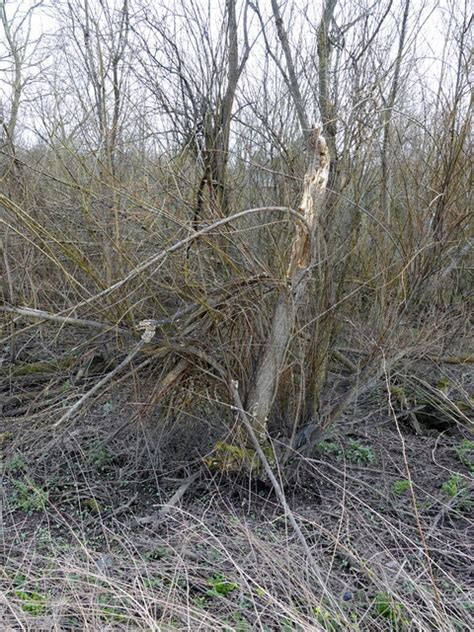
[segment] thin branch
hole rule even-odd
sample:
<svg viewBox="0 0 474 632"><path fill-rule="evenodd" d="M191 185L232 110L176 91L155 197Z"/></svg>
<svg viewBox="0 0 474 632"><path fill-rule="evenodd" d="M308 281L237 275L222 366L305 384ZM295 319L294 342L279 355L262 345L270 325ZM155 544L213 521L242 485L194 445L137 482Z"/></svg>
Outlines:
<svg viewBox="0 0 474 632"><path fill-rule="evenodd" d="M97 294L75 305L72 309L76 309L92 303L97 300L109 295L119 289L142 273L166 258L169 255L177 251L198 238L210 232L239 218L253 214L265 212L282 212L290 214L303 224L310 234L309 225L304 217L297 211L288 207L268 206L249 209L242 211L228 217L223 218L195 232L159 253L151 257L138 266L123 278ZM70 309L62 311L63 314L71 310Z"/></svg>

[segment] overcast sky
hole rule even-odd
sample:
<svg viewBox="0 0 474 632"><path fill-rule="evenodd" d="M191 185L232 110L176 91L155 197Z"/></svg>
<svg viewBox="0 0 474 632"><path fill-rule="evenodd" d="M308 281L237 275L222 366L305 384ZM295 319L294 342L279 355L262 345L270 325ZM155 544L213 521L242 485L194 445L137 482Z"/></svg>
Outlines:
<svg viewBox="0 0 474 632"><path fill-rule="evenodd" d="M449 31L453 12L460 14L467 8L467 0L411 0L409 27L409 37L405 46L412 51L405 59L409 60L413 95L415 99L422 80L425 89L437 90L442 67L448 85L457 61L445 47L447 38L453 36ZM47 92L44 82L54 74L66 80L68 71L58 54L58 35L64 27L60 18L61 12L68 4L62 0L46 0L42 3L31 0L7 0L4 6L8 19L15 29L30 8L36 7L33 13L21 25L19 32L19 41L24 41L29 31L29 43L24 55L25 63L23 71L24 79L34 79L35 90ZM287 0L281 2L283 17L287 25L290 19L294 26L288 34L298 52L301 42L304 47L314 40L315 33L310 24L317 26L322 2L303 0ZM219 37L218 26L221 22L224 0L186 0L195 9L215 40ZM0 30L0 95L4 112L8 111L9 97L11 93L11 57L8 53L8 44L4 33ZM391 12L383 27L387 42L392 42L386 53L387 58L396 54L397 36L402 8L402 0L394 0ZM366 0L349 2L341 0L338 4L337 23L342 27L354 14L354 6L372 6L374 11L380 10L381 2ZM262 62L264 55L264 43L261 38L254 47L247 68L247 76L258 84L262 74ZM164 13L180 12L174 0L148 3L137 0L131 0L130 5L131 14L147 5ZM270 22L270 0L260 1L259 5ZM249 24L250 33L257 32L258 23L253 12ZM107 6L112 9L122 6L122 0L107 0ZM24 122L27 109L31 115L32 109L24 98L23 109ZM98 7L98 0L89 0L92 8ZM179 45L186 47L186 33ZM304 21L303 16L311 16L309 21ZM191 44L188 55L193 56ZM445 56L445 66L440 61ZM352 13L348 16L349 6ZM417 62L413 68L414 58ZM276 49L278 44L274 38Z"/></svg>

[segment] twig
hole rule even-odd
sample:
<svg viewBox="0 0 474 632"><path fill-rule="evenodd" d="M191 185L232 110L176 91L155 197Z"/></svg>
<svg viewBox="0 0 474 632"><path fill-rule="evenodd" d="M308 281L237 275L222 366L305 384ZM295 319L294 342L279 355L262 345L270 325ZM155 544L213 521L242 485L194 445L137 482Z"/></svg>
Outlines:
<svg viewBox="0 0 474 632"><path fill-rule="evenodd" d="M137 520L140 524L156 524L167 515L172 508L178 503L195 480L201 475L203 468L201 468L188 477L171 497L168 502L161 506L160 510L151 516L142 517Z"/></svg>

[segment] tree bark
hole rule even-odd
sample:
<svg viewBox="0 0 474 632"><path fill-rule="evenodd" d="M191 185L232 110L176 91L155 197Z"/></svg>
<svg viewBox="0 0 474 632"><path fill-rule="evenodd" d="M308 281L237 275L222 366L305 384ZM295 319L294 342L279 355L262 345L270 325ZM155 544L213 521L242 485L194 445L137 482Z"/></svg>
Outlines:
<svg viewBox="0 0 474 632"><path fill-rule="evenodd" d="M317 37L317 46L319 66L318 71L319 104L322 122L329 150L333 161L331 170L329 188L331 188L335 178L334 162L336 158L336 122L335 107L330 95L329 82L329 74L332 45L329 38L329 27L334 15L335 8L337 0L326 0L321 21L318 28Z"/></svg>

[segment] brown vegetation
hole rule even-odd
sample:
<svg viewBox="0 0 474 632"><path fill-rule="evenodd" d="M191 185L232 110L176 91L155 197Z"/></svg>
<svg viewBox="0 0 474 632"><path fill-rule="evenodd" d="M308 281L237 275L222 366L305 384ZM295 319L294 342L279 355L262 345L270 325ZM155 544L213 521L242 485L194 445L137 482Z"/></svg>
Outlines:
<svg viewBox="0 0 474 632"><path fill-rule="evenodd" d="M0 62L6 66L0 86L0 436L5 478L5 620L10 629L457 630L470 629L469 579L473 442L471 300L472 273L470 27L467 4L402 1L323 3L233 0L148 3L141 0L84 0L54 5L0 1Z"/></svg>

